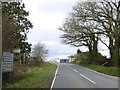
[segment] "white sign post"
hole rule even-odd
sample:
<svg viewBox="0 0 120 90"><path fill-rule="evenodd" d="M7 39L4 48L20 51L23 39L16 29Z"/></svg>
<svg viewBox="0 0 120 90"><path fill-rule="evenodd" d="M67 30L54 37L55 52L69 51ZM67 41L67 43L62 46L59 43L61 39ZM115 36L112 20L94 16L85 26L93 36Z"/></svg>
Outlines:
<svg viewBox="0 0 120 90"><path fill-rule="evenodd" d="M20 53L21 50L18 48L16 48L11 51L14 53Z"/></svg>
<svg viewBox="0 0 120 90"><path fill-rule="evenodd" d="M2 89L2 3L0 1L0 90Z"/></svg>

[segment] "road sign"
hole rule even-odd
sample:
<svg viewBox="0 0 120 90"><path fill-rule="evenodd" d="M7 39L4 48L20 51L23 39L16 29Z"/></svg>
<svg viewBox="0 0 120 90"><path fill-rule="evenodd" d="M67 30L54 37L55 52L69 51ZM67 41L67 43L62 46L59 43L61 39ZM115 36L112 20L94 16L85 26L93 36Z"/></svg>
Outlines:
<svg viewBox="0 0 120 90"><path fill-rule="evenodd" d="M60 63L65 63L69 62L69 59L60 59Z"/></svg>
<svg viewBox="0 0 120 90"><path fill-rule="evenodd" d="M5 52L3 53L2 62L2 72L9 72L13 71L13 53Z"/></svg>

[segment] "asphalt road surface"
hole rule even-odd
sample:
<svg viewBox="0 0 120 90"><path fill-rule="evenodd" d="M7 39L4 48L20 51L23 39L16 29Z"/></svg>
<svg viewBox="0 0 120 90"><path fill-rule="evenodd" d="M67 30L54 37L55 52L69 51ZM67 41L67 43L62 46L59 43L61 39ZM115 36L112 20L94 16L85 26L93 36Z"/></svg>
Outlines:
<svg viewBox="0 0 120 90"><path fill-rule="evenodd" d="M118 78L116 77L106 75L96 72L80 66L78 65L64 63L60 63L58 67L58 69L55 80L53 87L54 88L118 88Z"/></svg>

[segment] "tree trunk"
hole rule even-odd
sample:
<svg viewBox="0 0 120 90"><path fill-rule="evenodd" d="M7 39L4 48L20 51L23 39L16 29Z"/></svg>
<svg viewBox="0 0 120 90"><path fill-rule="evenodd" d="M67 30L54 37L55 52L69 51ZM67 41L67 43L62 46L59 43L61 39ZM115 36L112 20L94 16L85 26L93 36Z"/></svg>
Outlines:
<svg viewBox="0 0 120 90"><path fill-rule="evenodd" d="M110 52L111 66L116 66L118 63L119 50L118 47L117 42L118 44L118 40L115 40L115 45L113 45L114 43L113 44L113 40L110 36L109 38L110 42L109 47Z"/></svg>
<svg viewBox="0 0 120 90"><path fill-rule="evenodd" d="M89 52L89 59L88 64L92 64L93 60L92 62L93 58L92 56L93 56L92 52L93 54L91 45L88 46Z"/></svg>
<svg viewBox="0 0 120 90"><path fill-rule="evenodd" d="M96 65L98 62L98 58L99 60L98 55L98 46L97 48L98 44L98 37L97 40L94 36L93 43L93 49L92 53L93 61Z"/></svg>
<svg viewBox="0 0 120 90"><path fill-rule="evenodd" d="M113 55L113 59L114 61L113 66L118 66L119 56L119 40L118 36L115 40L115 46L113 51L114 51Z"/></svg>

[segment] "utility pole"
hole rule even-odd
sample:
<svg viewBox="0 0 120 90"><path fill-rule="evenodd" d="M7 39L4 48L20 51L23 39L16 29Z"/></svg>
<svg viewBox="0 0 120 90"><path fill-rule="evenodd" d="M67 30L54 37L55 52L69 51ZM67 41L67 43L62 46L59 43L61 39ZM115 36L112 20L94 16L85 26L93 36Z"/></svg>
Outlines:
<svg viewBox="0 0 120 90"><path fill-rule="evenodd" d="M2 89L2 2L0 2L0 90Z"/></svg>

